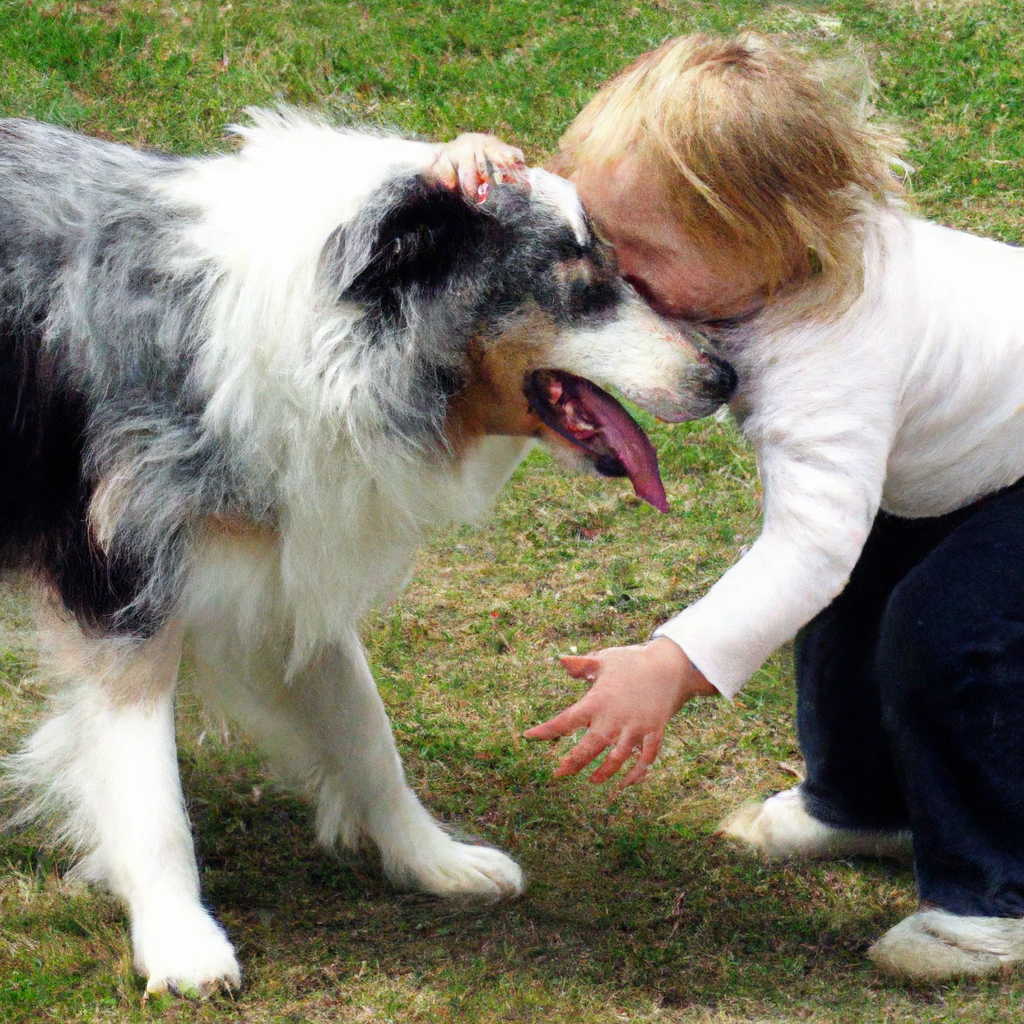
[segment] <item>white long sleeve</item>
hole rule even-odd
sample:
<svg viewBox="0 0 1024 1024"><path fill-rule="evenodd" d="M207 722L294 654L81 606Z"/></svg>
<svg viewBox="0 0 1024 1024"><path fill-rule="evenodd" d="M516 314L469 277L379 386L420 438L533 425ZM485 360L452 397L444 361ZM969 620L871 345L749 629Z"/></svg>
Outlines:
<svg viewBox="0 0 1024 1024"><path fill-rule="evenodd" d="M725 695L732 698L765 659L841 592L858 558L880 504L906 516L942 514L1024 476L1024 252L896 215L885 215L869 245L864 296L838 321L830 325L755 326L728 342L727 354L739 371L744 432L755 449L764 493L764 530L749 552L702 598L655 631L679 644L696 667Z"/></svg>

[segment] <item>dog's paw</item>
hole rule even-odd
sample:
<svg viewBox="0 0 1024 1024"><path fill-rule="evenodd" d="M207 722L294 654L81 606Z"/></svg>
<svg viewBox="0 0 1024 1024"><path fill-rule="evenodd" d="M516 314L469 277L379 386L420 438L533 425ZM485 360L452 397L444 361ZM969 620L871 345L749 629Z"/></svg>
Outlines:
<svg viewBox="0 0 1024 1024"><path fill-rule="evenodd" d="M394 873L399 879L406 878L418 889L448 898L474 898L494 901L519 895L524 890L524 881L521 869L509 856L494 848L459 843L445 836L444 841L433 844L428 857L423 857Z"/></svg>
<svg viewBox="0 0 1024 1024"><path fill-rule="evenodd" d="M150 913L133 928L135 970L147 977L146 995L166 993L181 997L202 998L236 990L241 987L241 972L234 950L220 925L199 906L190 905L166 910L161 913Z"/></svg>

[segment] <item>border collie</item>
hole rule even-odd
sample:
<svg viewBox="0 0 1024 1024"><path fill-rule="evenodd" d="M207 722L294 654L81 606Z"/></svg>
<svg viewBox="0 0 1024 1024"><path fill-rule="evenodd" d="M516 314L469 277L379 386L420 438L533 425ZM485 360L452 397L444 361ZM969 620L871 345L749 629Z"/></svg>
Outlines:
<svg viewBox="0 0 1024 1024"><path fill-rule="evenodd" d="M227 935L204 907L176 759L172 695L184 646L203 696L243 726L315 805L318 837L326 847L376 843L389 877L432 893L493 898L522 891L522 872L505 853L455 841L431 818L406 783L386 716L356 631L363 614L399 589L426 532L439 524L480 519L534 438L544 440L573 465L630 478L641 497L666 508L653 447L621 406L598 386L609 385L666 420L704 416L728 397L736 380L730 368L650 310L617 276L609 249L594 236L570 184L533 170L529 187L496 185L481 205L429 180L434 145L335 128L298 114L254 111L238 152L196 160L145 153L25 120L0 121L0 559L35 576L43 661L58 681L49 718L7 764L8 787L20 800L13 822L43 816L77 857L77 875L111 890L129 906L136 969L148 978L147 991L207 992L240 984L240 968Z"/></svg>

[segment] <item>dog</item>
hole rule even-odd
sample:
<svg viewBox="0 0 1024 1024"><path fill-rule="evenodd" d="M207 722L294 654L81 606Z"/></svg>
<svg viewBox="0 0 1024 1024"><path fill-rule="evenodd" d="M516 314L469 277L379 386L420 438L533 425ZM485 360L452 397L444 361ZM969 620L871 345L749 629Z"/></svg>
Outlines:
<svg viewBox="0 0 1024 1024"><path fill-rule="evenodd" d="M49 718L6 764L7 788L20 801L12 822L44 818L77 857L76 874L120 896L129 909L135 964L150 992L209 993L242 981L237 957L224 931L204 907L176 758L172 699L182 651L187 650L201 696L245 727L284 775L315 802L317 838L329 849L373 841L392 880L446 896L496 898L522 891L522 871L504 852L452 840L421 805L408 785L356 630L363 614L399 590L425 533L443 523L480 520L531 443L540 438L569 466L630 477L639 495L666 509L654 448L605 385L670 421L703 416L730 396L736 376L696 335L656 316L617 275L609 248L595 236L571 185L540 170L529 171L529 187L498 183L480 205L429 179L434 145L329 125L294 111L253 111L236 152L193 159L143 152L23 119L0 122L0 425L0 554L4 566L31 573L37 583L41 652L56 685Z"/></svg>

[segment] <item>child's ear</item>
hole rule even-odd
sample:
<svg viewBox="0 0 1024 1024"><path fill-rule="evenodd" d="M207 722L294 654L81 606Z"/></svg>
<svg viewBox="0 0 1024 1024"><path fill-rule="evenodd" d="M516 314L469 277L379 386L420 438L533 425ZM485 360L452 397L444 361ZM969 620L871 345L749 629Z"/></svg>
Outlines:
<svg viewBox="0 0 1024 1024"><path fill-rule="evenodd" d="M383 187L354 219L336 229L324 249L321 263L336 289L337 300L385 305L400 304L401 296L415 289L420 296L445 288L459 262L476 249L476 236L491 218L484 210L464 198L460 191L418 176Z"/></svg>

